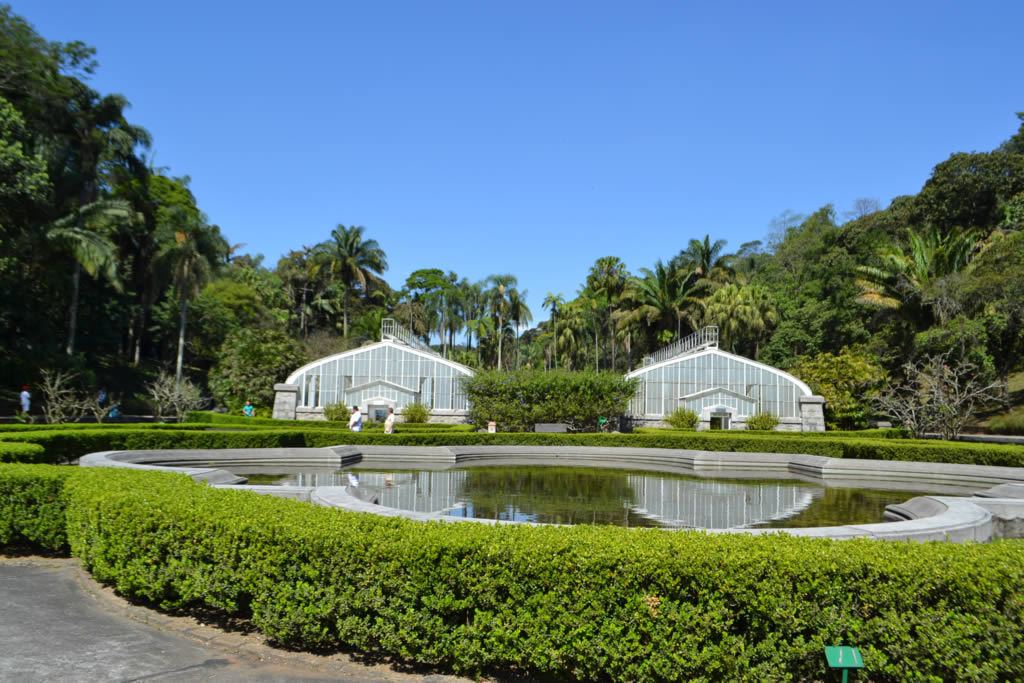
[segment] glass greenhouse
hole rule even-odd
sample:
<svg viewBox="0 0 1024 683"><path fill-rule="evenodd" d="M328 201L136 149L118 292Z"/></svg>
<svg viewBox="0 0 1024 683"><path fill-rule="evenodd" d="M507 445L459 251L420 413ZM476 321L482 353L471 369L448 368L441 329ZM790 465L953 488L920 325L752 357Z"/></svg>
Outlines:
<svg viewBox="0 0 1024 683"><path fill-rule="evenodd" d="M389 407L398 412L410 403L419 402L431 409L432 416L441 419L449 417L456 422L468 414L468 404L460 379L473 373L469 368L443 358L431 349L420 343L392 320L384 320L381 342L323 358L303 366L291 374L284 384L276 385L275 418L292 419L323 419L323 406L334 404L360 407L364 415L375 421L383 421Z"/></svg>
<svg viewBox="0 0 1024 683"><path fill-rule="evenodd" d="M770 413L780 418L779 429L798 431L823 431L823 398L813 395L809 387L794 376L764 364L719 350L717 328L708 327L644 359L644 366L626 375L640 380L636 394L630 405L630 413L636 422L657 424L678 408L689 408L701 418L698 428L725 429L745 428L747 417L761 413Z"/></svg>

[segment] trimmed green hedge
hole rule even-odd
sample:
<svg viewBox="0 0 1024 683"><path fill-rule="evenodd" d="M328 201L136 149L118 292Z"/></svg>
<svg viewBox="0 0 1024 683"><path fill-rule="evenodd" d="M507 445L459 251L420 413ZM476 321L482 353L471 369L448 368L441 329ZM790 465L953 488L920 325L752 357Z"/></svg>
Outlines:
<svg viewBox="0 0 1024 683"><path fill-rule="evenodd" d="M387 435L380 431L351 432L346 429L222 429L138 429L128 426L118 429L49 430L0 434L0 458L52 463L69 462L87 453L108 450L322 447L340 445L466 446L476 445L546 445L683 449L737 452L791 453L848 458L913 461L1024 467L1024 446L929 440L829 438L813 435L802 437L782 432L753 432L659 430L637 434L578 434L446 432L406 429L401 424L397 434ZM42 445L44 451L7 452L2 449L14 443Z"/></svg>
<svg viewBox="0 0 1024 683"><path fill-rule="evenodd" d="M266 418L247 418L243 416L230 415L201 411L196 411L186 414L185 422L191 424L199 424L245 426L256 428L292 429L297 428L323 429L338 431L347 430L346 423L315 420L285 420ZM396 422L396 429L408 431L473 432L478 428L468 424L418 423ZM364 422L361 428L365 431L383 431L383 422Z"/></svg>
<svg viewBox="0 0 1024 683"><path fill-rule="evenodd" d="M66 478L77 473L76 469L43 465L0 464L0 549L11 547L28 547L66 554L68 550L65 518L66 502L62 494Z"/></svg>
<svg viewBox="0 0 1024 683"><path fill-rule="evenodd" d="M127 470L58 468L0 466L0 484L12 481L23 471L40 471L38 488L66 481L63 496L71 551L96 578L115 586L120 593L170 608L202 605L249 618L269 639L294 648L349 647L472 675L513 670L526 677L614 681L828 679L822 648L828 644L856 644L865 657L864 680L891 681L914 679L995 681L1024 679L1024 541L983 544L920 544L854 540L840 542L775 535L755 536L598 527L546 527L427 523L346 512L242 491L213 489L178 474ZM13 504L33 508L30 496Z"/></svg>
<svg viewBox="0 0 1024 683"><path fill-rule="evenodd" d="M47 458L46 449L41 445L34 443L24 443L0 441L0 462L18 462L25 463L46 462Z"/></svg>

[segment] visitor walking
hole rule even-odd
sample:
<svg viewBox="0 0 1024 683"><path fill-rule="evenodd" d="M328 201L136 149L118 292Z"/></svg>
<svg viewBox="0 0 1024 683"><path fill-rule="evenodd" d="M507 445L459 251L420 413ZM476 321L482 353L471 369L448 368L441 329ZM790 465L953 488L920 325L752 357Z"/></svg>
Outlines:
<svg viewBox="0 0 1024 683"><path fill-rule="evenodd" d="M22 390L19 395L20 401L21 412L23 416L27 417L29 413L30 409L31 396L28 385L23 385Z"/></svg>
<svg viewBox="0 0 1024 683"><path fill-rule="evenodd" d="M394 434L395 417L393 408L389 408L389 413L384 423L384 434Z"/></svg>
<svg viewBox="0 0 1024 683"><path fill-rule="evenodd" d="M362 420L361 413L358 406L354 406L352 415L350 417L348 424L350 431L357 432L361 432Z"/></svg>
<svg viewBox="0 0 1024 683"><path fill-rule="evenodd" d="M242 410L245 417L254 417L255 413L255 409L251 402L252 401L247 400L244 405Z"/></svg>

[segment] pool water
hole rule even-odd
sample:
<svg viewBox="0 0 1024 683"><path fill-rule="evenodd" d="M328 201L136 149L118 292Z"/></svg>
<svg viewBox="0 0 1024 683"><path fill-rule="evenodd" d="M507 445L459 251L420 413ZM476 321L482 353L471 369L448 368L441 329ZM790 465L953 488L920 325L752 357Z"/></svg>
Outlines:
<svg viewBox="0 0 1024 683"><path fill-rule="evenodd" d="M882 522L885 506L928 493L919 492L827 487L819 483L788 480L750 479L712 479L671 473L583 467L549 466L489 466L417 471L352 468L339 471L305 470L279 474L245 474L252 484L359 487L363 498L377 501L382 506L411 511L437 513L456 517L556 524L587 524L647 527L716 529L739 528L794 528Z"/></svg>

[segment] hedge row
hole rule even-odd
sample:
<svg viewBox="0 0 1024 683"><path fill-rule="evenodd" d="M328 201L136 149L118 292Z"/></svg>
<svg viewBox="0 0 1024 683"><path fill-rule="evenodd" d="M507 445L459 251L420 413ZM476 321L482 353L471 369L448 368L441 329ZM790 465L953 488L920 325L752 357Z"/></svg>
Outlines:
<svg viewBox="0 0 1024 683"><path fill-rule="evenodd" d="M76 469L44 465L0 464L0 548L25 547L67 554L68 548L65 518L66 501L63 496L64 485L67 478L77 473Z"/></svg>
<svg viewBox="0 0 1024 683"><path fill-rule="evenodd" d="M755 431L751 430L740 430L731 432L732 434L761 435L769 435L773 437L810 438L823 438L827 439L836 438L879 439L911 439L911 434L908 430L901 428L880 428L878 429L854 430L835 430L816 432L811 432L776 430ZM689 429L679 429L659 427L635 427L633 432L639 434L664 434L668 433L681 435L692 434L697 430Z"/></svg>
<svg viewBox="0 0 1024 683"><path fill-rule="evenodd" d="M186 414L185 422L191 424L228 425L261 428L289 429L300 428L336 430L347 429L346 423L315 420L285 420L266 418L252 418L201 411L196 411ZM404 431L472 432L477 430L476 426L465 424L424 423L413 423L397 422L395 428ZM364 422L362 426L364 431L383 431L383 422Z"/></svg>
<svg viewBox="0 0 1024 683"><path fill-rule="evenodd" d="M712 451L810 454L830 457L1024 467L1024 446L926 440L836 438L782 436L775 432L754 433L732 432L689 432L665 430L661 433L621 434L468 433L401 430L391 435L370 431L358 433L323 429L305 430L155 430L126 427L119 430L55 430L0 435L0 460L57 463L69 462L89 452L111 450L319 447L342 445L468 446L479 445L583 446L685 449ZM14 443L35 444L43 447L43 453L5 451L4 446Z"/></svg>
<svg viewBox="0 0 1024 683"><path fill-rule="evenodd" d="M37 490L65 481L67 530L71 551L93 575L130 597L151 601L164 607L205 606L249 618L269 639L293 648L350 647L470 675L513 671L531 678L627 681L829 679L822 651L827 644L859 645L867 666L860 678L881 681L916 679L993 681L1024 679L1024 541L984 544L903 544L861 540L837 542L776 535L757 537L601 527L545 527L426 523L345 512L241 491L212 489L177 474L98 469L24 467L13 475L0 474L0 486L30 469L39 470ZM33 498L26 496L7 504L34 508ZM50 546L60 544L60 532L48 525Z"/></svg>

